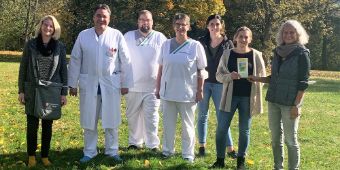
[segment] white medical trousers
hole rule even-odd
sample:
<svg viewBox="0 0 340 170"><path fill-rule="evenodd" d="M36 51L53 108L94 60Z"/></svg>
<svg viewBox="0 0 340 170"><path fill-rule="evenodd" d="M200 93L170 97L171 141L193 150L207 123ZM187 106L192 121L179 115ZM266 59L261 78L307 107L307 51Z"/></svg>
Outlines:
<svg viewBox="0 0 340 170"><path fill-rule="evenodd" d="M159 147L160 141L158 136L158 132L159 116L158 109L160 104L160 100L156 98L155 94L152 92L130 92L126 95L125 95L127 107L126 114L128 122L129 132L129 142L128 140L129 145L134 145L140 147L145 143L145 146L150 149Z"/></svg>
<svg viewBox="0 0 340 170"><path fill-rule="evenodd" d="M98 95L97 99L96 120L96 126L94 130L88 129L84 129L84 146L83 153L84 151L84 156L87 156L91 158L95 157L98 154L97 149L98 134L97 125L98 121L101 117L101 95ZM105 129L105 155L112 156L118 155L118 126L117 128L111 129Z"/></svg>
<svg viewBox="0 0 340 170"><path fill-rule="evenodd" d="M181 137L180 141L182 141L182 157L185 158L194 159L195 131L194 123L195 119L195 111L197 104L194 102L178 102L162 100L163 124L163 154L167 156L173 155L175 152L175 147L174 149L175 141L176 128L177 116L180 112L181 120L181 124L182 128Z"/></svg>

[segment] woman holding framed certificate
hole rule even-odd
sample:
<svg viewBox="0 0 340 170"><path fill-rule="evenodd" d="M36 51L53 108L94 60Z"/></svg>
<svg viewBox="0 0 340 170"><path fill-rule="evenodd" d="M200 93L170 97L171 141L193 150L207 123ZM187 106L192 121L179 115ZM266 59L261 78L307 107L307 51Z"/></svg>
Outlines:
<svg viewBox="0 0 340 170"><path fill-rule="evenodd" d="M240 27L236 32L234 36L234 42L237 46L231 50L225 49L223 54L219 63L216 74L216 79L223 84L223 89L220 107L220 111L217 116L218 124L216 134L216 143L217 159L213 166L215 168L223 168L224 164L226 145L226 136L235 112L238 108L239 118L239 137L237 159L237 169L245 169L245 157L248 147L250 139L250 128L252 115L253 116L262 112L262 83L254 82L250 82L246 79L249 75L264 76L266 75L264 62L262 58L262 53L248 46L252 40L252 31L247 27Z"/></svg>

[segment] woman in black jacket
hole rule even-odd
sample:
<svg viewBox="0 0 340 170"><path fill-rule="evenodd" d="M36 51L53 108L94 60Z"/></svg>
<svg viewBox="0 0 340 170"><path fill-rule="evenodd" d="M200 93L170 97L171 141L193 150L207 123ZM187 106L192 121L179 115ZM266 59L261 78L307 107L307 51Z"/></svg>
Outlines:
<svg viewBox="0 0 340 170"><path fill-rule="evenodd" d="M205 50L208 66L206 67L209 77L204 81L203 94L203 100L198 103L198 120L197 125L199 144L199 156L205 156L205 152L207 132L208 125L209 107L209 102L211 97L214 103L216 115L219 111L220 101L223 87L222 83L219 83L216 79L216 73L219 62L224 50L233 48L234 46L231 40L229 40L225 34L224 27L225 27L224 22L220 15L215 14L210 16L209 16L206 22L207 32L205 36L199 39ZM228 156L236 159L236 153L233 147L232 138L230 129L227 136Z"/></svg>
<svg viewBox="0 0 340 170"><path fill-rule="evenodd" d="M65 106L67 102L66 98L67 92L67 68L65 48L63 44L58 41L61 33L60 26L54 16L49 15L42 18L37 27L35 37L27 42L24 49L20 65L18 85L19 89L19 94L18 99L20 103L25 105L25 112L27 116L27 133L26 137L27 141L28 167L34 167L36 163L35 153L37 148L37 133L40 119L34 116L35 88L36 82L33 69L32 56L36 59L37 66L39 69L37 72L41 80L44 80L53 82L62 83L64 87L62 88L60 96L61 104ZM44 166L50 166L51 162L49 161L48 156L52 134L52 120L42 120L41 154L42 162Z"/></svg>

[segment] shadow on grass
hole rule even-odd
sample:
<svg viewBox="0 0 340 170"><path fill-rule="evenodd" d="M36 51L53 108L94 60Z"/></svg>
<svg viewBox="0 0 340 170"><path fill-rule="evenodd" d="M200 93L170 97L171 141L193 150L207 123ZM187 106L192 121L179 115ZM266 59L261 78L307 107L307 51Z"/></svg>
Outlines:
<svg viewBox="0 0 340 170"><path fill-rule="evenodd" d="M61 151L50 150L49 158L53 165L49 167L44 167L41 161L40 152L37 152L37 163L36 167L32 168L27 167L27 152L16 152L18 153L0 155L0 169L130 169L164 169L168 170L181 169L199 169L203 168L196 164L190 164L183 161L180 154L177 154L172 157L168 159L161 159L161 152L155 152L148 150L132 150L120 149L120 155L123 159L124 163L120 164L116 162L111 158L107 156L102 153L99 153L97 156L87 163L80 164L79 159L83 156L83 152L81 148L74 148ZM150 166L145 166L144 163L145 160L150 160ZM100 147L99 152L102 152L104 149Z"/></svg>
<svg viewBox="0 0 340 170"><path fill-rule="evenodd" d="M11 62L15 63L18 62L18 64L21 60L21 56L9 55L0 55L0 62Z"/></svg>

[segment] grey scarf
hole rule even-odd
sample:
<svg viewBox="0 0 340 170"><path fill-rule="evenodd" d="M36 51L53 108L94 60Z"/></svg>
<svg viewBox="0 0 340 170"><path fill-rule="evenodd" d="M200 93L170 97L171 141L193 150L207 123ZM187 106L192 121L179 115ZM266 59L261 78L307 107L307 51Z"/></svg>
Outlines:
<svg viewBox="0 0 340 170"><path fill-rule="evenodd" d="M284 58L285 58L293 51L298 47L302 46L301 45L297 43L293 44L283 45L278 46L275 50L278 54L280 56Z"/></svg>

